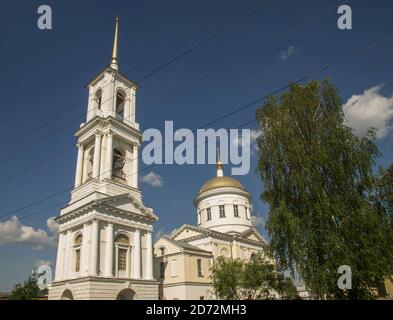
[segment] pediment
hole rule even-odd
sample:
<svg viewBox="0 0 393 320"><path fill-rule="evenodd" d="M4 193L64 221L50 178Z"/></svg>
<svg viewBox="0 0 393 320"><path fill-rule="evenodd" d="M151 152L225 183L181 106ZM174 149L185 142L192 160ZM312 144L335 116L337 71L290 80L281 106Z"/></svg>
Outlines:
<svg viewBox="0 0 393 320"><path fill-rule="evenodd" d="M107 206L108 208L115 209L140 215L148 216L154 218L158 221L158 217L156 216L151 208L147 207L140 201L130 194L125 194L117 196L112 196L101 199L97 202L102 206Z"/></svg>
<svg viewBox="0 0 393 320"><path fill-rule="evenodd" d="M190 228L187 226L183 226L177 233L173 239L176 240L180 240L189 238L197 236L203 235L203 233Z"/></svg>
<svg viewBox="0 0 393 320"><path fill-rule="evenodd" d="M246 239L260 242L267 243L267 242L263 236L254 228L250 228L250 229L242 233L241 236L242 238Z"/></svg>

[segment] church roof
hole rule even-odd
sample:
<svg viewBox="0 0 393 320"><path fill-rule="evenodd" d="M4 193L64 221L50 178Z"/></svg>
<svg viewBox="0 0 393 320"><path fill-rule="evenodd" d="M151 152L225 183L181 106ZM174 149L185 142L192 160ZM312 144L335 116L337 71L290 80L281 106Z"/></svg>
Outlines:
<svg viewBox="0 0 393 320"><path fill-rule="evenodd" d="M179 241L183 242L206 237L212 237L220 239L224 239L229 241L235 239L238 241L251 243L252 244L266 245L267 243L266 238L265 240L253 226L251 228L241 233L236 233L230 234L221 232L192 225L187 224L183 224L181 227L172 231L168 238L175 241ZM181 234L184 229L194 230L194 231L200 232L200 235L191 236L191 237L180 240L174 240L177 236ZM247 237L253 233L259 240L257 241L249 238Z"/></svg>
<svg viewBox="0 0 393 320"><path fill-rule="evenodd" d="M179 240L175 240L171 238L164 236L162 236L162 238L174 244L175 245L184 249L192 250L194 251L198 251L206 253L210 253L210 252L199 248L195 246L191 245L184 241Z"/></svg>
<svg viewBox="0 0 393 320"><path fill-rule="evenodd" d="M204 184L200 190L199 193L200 194L207 191L220 188L229 187L245 190L245 189L241 183L237 180L231 177L225 176L219 176L221 177L216 177L212 179L211 179Z"/></svg>

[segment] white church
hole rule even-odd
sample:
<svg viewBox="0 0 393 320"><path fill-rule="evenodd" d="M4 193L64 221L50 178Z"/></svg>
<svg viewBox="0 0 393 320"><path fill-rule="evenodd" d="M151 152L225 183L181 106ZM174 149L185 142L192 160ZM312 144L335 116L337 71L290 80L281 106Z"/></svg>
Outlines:
<svg viewBox="0 0 393 320"><path fill-rule="evenodd" d="M236 179L224 176L221 162L217 161L217 176L204 184L195 199L197 226L183 225L168 236L161 237L152 245L153 223L159 219L152 209L144 204L138 185L138 154L142 135L135 117L137 84L120 74L118 60L118 19L116 19L114 43L111 63L87 85L89 93L86 122L82 124L76 133L78 152L75 177L75 185L71 193L71 200L56 219L59 224L59 240L57 253L55 278L49 290L49 299L83 300L114 299L122 300L193 299L214 299L209 268L216 257L249 259L251 255L265 249L267 244L265 240L252 225L250 200L252 196Z"/></svg>

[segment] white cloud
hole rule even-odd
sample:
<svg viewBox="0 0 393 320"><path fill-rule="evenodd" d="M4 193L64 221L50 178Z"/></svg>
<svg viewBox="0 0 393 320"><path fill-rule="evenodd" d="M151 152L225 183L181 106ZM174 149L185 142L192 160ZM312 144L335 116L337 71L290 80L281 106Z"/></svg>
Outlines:
<svg viewBox="0 0 393 320"><path fill-rule="evenodd" d="M260 136L261 132L259 129L253 130L255 129L251 129L250 132L250 154L252 155L256 155L258 152L258 147L256 141L256 139ZM232 147L239 147L239 145L242 149L248 147L246 141L242 141L241 136L237 137L234 137L232 141Z"/></svg>
<svg viewBox="0 0 393 320"><path fill-rule="evenodd" d="M345 104L343 108L347 123L346 124L355 130L355 133L362 138L372 126L377 130L377 138L383 138L388 136L392 129L393 109L393 97L384 97L379 92L382 86L383 85L378 85L366 90L360 95L352 95Z"/></svg>
<svg viewBox="0 0 393 320"><path fill-rule="evenodd" d="M296 47L291 45L286 49L280 52L279 55L278 55L281 60L284 61L288 60L289 58L290 57L299 53L300 52L299 48Z"/></svg>
<svg viewBox="0 0 393 320"><path fill-rule="evenodd" d="M51 232L55 234L58 233L59 228L59 224L55 221L55 217L51 217L47 219L47 224L48 228Z"/></svg>
<svg viewBox="0 0 393 320"><path fill-rule="evenodd" d="M0 245L13 244L24 244L32 246L35 249L41 249L52 246L56 246L58 237L56 233L52 235L48 235L47 231L40 229L35 229L31 227L22 225L18 218L14 215L10 220L0 223ZM47 222L48 227L51 231L55 229L52 221L50 217Z"/></svg>
<svg viewBox="0 0 393 320"><path fill-rule="evenodd" d="M145 183L154 187L162 187L163 185L163 178L159 175L153 172L151 172L146 175L142 177L141 181Z"/></svg>
<svg viewBox="0 0 393 320"><path fill-rule="evenodd" d="M37 269L39 267L43 265L47 265L47 266L51 267L53 266L53 262L52 261L39 259L40 260L36 260L33 265L33 269Z"/></svg>
<svg viewBox="0 0 393 320"><path fill-rule="evenodd" d="M264 227L265 226L265 222L263 217L261 216L263 215L255 215L257 216L252 216L252 225L256 227L256 226L260 226Z"/></svg>

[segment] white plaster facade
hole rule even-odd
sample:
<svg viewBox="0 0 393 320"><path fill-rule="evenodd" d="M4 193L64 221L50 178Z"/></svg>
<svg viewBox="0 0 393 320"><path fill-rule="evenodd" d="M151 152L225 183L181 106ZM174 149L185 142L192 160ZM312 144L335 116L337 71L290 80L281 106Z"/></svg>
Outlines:
<svg viewBox="0 0 393 320"><path fill-rule="evenodd" d="M138 187L138 152L141 141L141 135L138 124L135 120L135 96L138 86L119 73L117 62L117 32L118 26L116 22L116 32L112 64L88 84L89 95L86 121L75 134L78 139L78 152L75 177L75 186L71 193L71 200L67 207L63 208L56 220L59 224L59 239L56 263L55 279L49 291L49 299L158 299L158 283L153 276L152 224L158 219L152 209L143 205L141 193Z"/></svg>

